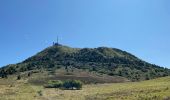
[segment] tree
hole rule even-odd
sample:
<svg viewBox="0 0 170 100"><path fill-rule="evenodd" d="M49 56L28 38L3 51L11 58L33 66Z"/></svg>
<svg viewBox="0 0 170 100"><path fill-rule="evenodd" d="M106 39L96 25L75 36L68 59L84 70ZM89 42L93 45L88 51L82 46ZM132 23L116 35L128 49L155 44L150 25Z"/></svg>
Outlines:
<svg viewBox="0 0 170 100"><path fill-rule="evenodd" d="M4 78L8 78L7 74L4 73L4 75L3 73L1 77Z"/></svg>
<svg viewBox="0 0 170 100"><path fill-rule="evenodd" d="M92 71L97 71L96 66L93 65L92 67Z"/></svg>
<svg viewBox="0 0 170 100"><path fill-rule="evenodd" d="M68 73L68 66L65 66L65 69Z"/></svg>
<svg viewBox="0 0 170 100"><path fill-rule="evenodd" d="M20 80L21 78L21 76L19 74L17 77L17 80Z"/></svg>
<svg viewBox="0 0 170 100"><path fill-rule="evenodd" d="M31 76L31 72L29 72L28 75L29 78Z"/></svg>
<svg viewBox="0 0 170 100"><path fill-rule="evenodd" d="M71 90L75 89L79 89L78 90L82 88L82 82L78 80L66 80L68 81L64 81L63 86L65 89L73 89Z"/></svg>
<svg viewBox="0 0 170 100"><path fill-rule="evenodd" d="M3 69L2 69L0 73L0 76L3 78L8 78L8 76L6 75L8 75L6 71Z"/></svg>
<svg viewBox="0 0 170 100"><path fill-rule="evenodd" d="M148 74L146 74L145 79L148 80L150 79L150 75Z"/></svg>

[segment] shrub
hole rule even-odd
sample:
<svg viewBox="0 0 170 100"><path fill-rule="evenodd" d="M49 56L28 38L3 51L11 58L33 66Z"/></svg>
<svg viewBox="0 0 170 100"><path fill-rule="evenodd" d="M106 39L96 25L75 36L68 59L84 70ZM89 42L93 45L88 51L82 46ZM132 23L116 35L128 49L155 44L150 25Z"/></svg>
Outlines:
<svg viewBox="0 0 170 100"><path fill-rule="evenodd" d="M78 89L79 91L82 87L82 82L78 80L66 80L68 81L64 81L63 86L63 88L68 89L73 89L71 90L75 89Z"/></svg>
<svg viewBox="0 0 170 100"><path fill-rule="evenodd" d="M50 80L46 86L44 87L47 88L61 88L63 86L63 82L61 81Z"/></svg>
<svg viewBox="0 0 170 100"><path fill-rule="evenodd" d="M80 90L82 87L82 82L78 80L72 80L60 81L56 81L52 80L54 81L49 81L47 85L43 86L46 88L59 88L69 90L74 90L75 89Z"/></svg>
<svg viewBox="0 0 170 100"><path fill-rule="evenodd" d="M42 96L43 95L41 90L36 92L39 94L37 95Z"/></svg>

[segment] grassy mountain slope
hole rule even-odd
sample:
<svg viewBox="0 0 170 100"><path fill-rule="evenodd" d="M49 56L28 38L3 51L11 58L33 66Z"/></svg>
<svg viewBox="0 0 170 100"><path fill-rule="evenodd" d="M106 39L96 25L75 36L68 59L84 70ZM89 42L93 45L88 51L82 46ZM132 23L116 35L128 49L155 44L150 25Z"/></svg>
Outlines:
<svg viewBox="0 0 170 100"><path fill-rule="evenodd" d="M103 47L95 48L82 48L84 49L77 48L73 48L65 46L59 45L55 45L50 47L49 47L34 56L27 59L21 63L6 66L0 69L0 75L1 77L5 77L8 75L16 73L28 71L39 70L39 71L44 70L48 71L52 73L56 70L62 68L63 68L68 72L74 72L74 69L81 69L85 71L91 72L95 72L106 75L113 76L121 76L133 81L142 80L146 80L170 75L170 70L156 65L151 64L141 60L133 55L124 51L118 49L112 48Z"/></svg>

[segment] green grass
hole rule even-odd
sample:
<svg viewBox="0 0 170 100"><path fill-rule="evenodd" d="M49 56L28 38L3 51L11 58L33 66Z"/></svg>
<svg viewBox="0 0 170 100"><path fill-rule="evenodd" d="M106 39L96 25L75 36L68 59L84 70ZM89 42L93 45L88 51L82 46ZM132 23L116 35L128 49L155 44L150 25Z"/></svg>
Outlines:
<svg viewBox="0 0 170 100"><path fill-rule="evenodd" d="M82 90L70 90L50 89L46 89L42 87L44 86L37 86L27 83L27 80L21 80L17 81L12 78L6 79L0 79L0 100L170 100L170 90L170 77L163 77L165 78L160 78L152 80L139 82L118 83L100 84L98 84L84 85Z"/></svg>

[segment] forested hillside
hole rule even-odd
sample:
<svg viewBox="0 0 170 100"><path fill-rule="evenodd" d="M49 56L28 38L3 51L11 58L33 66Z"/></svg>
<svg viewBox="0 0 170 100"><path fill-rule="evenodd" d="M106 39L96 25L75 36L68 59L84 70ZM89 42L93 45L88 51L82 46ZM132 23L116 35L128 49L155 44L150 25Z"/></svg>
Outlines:
<svg viewBox="0 0 170 100"><path fill-rule="evenodd" d="M84 49L77 48L73 48L61 45L54 45L50 47L49 47L35 55L27 59L21 63L6 66L0 69L0 76L4 78L5 77L12 74L28 71L39 70L46 70L51 71L56 70L62 68L74 70L74 68L79 69L87 70L90 72L96 72L102 74L106 74L112 76L119 76L127 78L130 80L134 81L143 80L147 80L159 77L162 77L170 75L170 70L153 64L148 63L144 61L125 51L119 50L119 49L103 47L95 48L82 48Z"/></svg>

